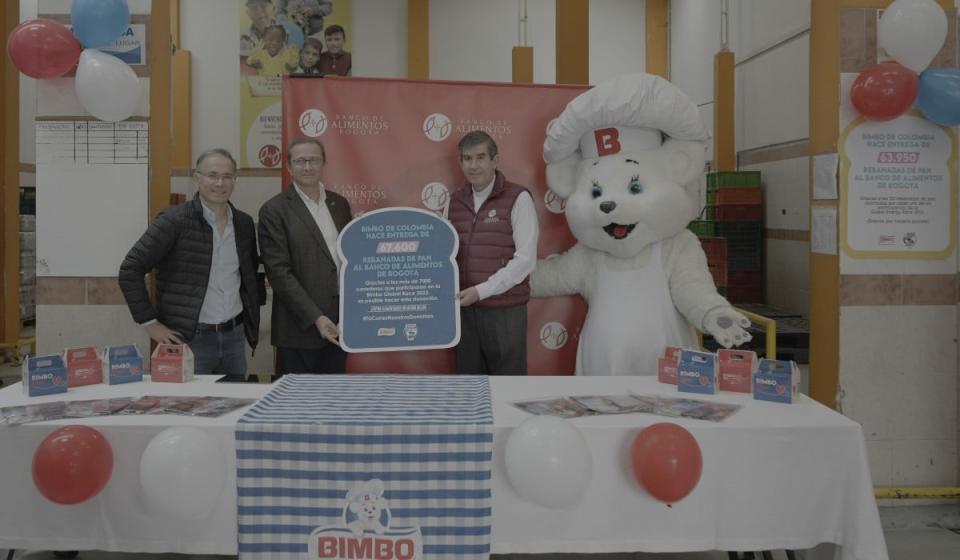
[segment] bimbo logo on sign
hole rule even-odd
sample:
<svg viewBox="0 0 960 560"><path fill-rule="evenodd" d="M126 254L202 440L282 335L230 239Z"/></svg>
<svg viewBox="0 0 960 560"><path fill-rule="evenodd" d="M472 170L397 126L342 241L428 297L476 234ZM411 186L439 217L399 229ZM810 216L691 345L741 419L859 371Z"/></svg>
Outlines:
<svg viewBox="0 0 960 560"><path fill-rule="evenodd" d="M328 123L327 115L318 109L306 109L300 116L298 125L301 133L309 137L315 138L320 136L326 131Z"/></svg>
<svg viewBox="0 0 960 560"><path fill-rule="evenodd" d="M556 350L564 346L568 337L567 329L560 322L550 322L543 325L540 331L540 340L544 347L551 350Z"/></svg>
<svg viewBox="0 0 960 560"><path fill-rule="evenodd" d="M418 332L418 328L416 323L409 323L404 325L404 333L408 341L413 341L417 336Z"/></svg>
<svg viewBox="0 0 960 560"><path fill-rule="evenodd" d="M423 122L422 129L425 136L430 140L437 142L441 142L449 137L453 128L451 121L447 116L441 113L432 113L425 118Z"/></svg>
<svg viewBox="0 0 960 560"><path fill-rule="evenodd" d="M318 527L310 535L308 545L310 558L336 560L423 560L422 534L419 527L391 527L391 513L384 496L384 483L377 478L356 484L346 495L346 502L340 522L335 525Z"/></svg>

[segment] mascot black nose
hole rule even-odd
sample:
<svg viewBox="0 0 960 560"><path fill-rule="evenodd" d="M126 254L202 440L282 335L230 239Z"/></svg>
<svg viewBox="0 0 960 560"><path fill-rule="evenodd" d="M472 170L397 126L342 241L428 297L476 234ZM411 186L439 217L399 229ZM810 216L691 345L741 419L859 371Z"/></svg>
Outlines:
<svg viewBox="0 0 960 560"><path fill-rule="evenodd" d="M606 201L601 203L599 207L603 212L608 214L613 211L617 207L616 202L612 201Z"/></svg>

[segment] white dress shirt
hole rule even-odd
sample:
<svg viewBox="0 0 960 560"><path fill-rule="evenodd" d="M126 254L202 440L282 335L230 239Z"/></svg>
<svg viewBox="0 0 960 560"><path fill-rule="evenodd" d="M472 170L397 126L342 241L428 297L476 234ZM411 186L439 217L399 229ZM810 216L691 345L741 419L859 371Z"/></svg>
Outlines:
<svg viewBox="0 0 960 560"><path fill-rule="evenodd" d="M483 282L475 286L480 300L503 293L521 282L534 270L536 263L539 231L537 215L531 195L525 191L518 196L511 211L511 224L515 251L513 257L500 269ZM473 188L474 211L477 212L493 190L494 179L482 190L478 192Z"/></svg>
<svg viewBox="0 0 960 560"><path fill-rule="evenodd" d="M243 308L240 296L241 280L232 211L227 207L227 220L222 236L217 227L215 212L204 205L201 200L204 218L213 230L213 247L210 273L206 292L200 312L198 322L206 324L219 324L234 318L242 312Z"/></svg>
<svg viewBox="0 0 960 560"><path fill-rule="evenodd" d="M341 263L337 248L337 241L339 233L331 215L325 203L326 197L326 192L322 182L319 186L320 190L319 202L316 202L304 193L296 183L293 184L296 191L305 204L321 232L327 247L339 271Z"/></svg>

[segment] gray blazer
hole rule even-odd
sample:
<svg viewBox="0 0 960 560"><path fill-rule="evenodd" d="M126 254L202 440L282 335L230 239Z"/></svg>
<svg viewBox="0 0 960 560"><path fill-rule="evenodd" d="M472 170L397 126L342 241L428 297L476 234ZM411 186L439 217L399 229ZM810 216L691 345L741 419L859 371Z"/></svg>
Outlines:
<svg viewBox="0 0 960 560"><path fill-rule="evenodd" d="M335 323L339 323L339 282L336 265L325 243L321 232L303 201L292 186L264 203L259 212L258 238L266 273L273 290L271 329L271 342L274 346L301 349L319 349L330 343L321 337L313 323L323 314ZM326 193L326 205L339 232L352 219L348 200L329 189Z"/></svg>

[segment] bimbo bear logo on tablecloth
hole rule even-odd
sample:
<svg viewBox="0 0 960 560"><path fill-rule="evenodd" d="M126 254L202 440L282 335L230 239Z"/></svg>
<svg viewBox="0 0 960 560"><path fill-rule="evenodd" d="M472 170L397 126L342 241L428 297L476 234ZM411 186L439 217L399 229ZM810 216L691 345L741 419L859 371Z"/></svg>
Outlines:
<svg viewBox="0 0 960 560"><path fill-rule="evenodd" d="M319 527L310 534L308 546L310 558L337 560L419 560L423 558L422 534L419 527L390 527L392 518L388 502L383 496L385 489L384 484L379 478L358 483L347 492L340 524Z"/></svg>

